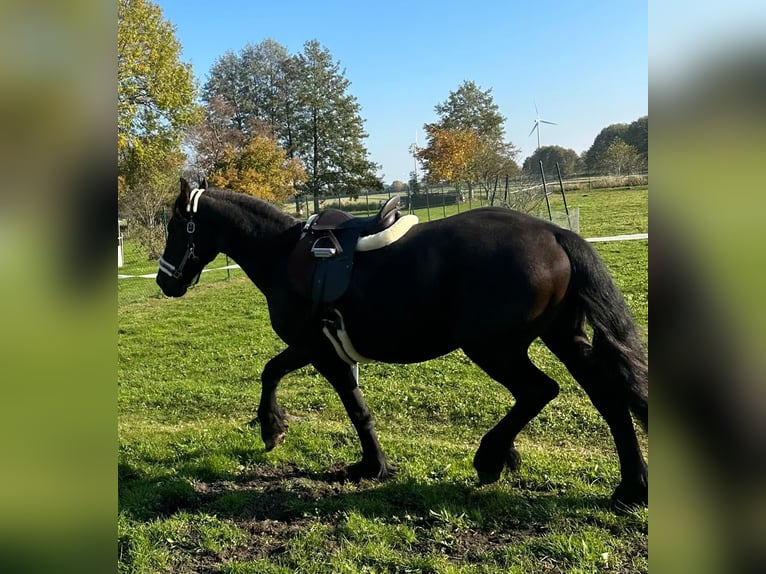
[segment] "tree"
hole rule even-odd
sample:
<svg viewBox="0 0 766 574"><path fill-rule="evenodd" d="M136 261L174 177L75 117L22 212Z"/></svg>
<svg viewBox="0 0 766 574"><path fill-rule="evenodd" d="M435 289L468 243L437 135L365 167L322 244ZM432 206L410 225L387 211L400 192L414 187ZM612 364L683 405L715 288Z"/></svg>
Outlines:
<svg viewBox="0 0 766 574"><path fill-rule="evenodd" d="M608 173L613 172L613 167L607 160L606 155L607 151L614 140L619 139L624 143L634 148L638 157L633 169L645 169L648 164L648 116L644 116L629 124L620 123L610 125L603 129L596 137L592 145L585 153L586 168L592 173Z"/></svg>
<svg viewBox="0 0 766 574"><path fill-rule="evenodd" d="M639 157L638 169L645 169L648 165L648 116L644 116L629 124L625 136L624 141L635 149Z"/></svg>
<svg viewBox="0 0 766 574"><path fill-rule="evenodd" d="M247 45L239 54L227 53L215 63L203 91L203 97L209 105L218 97L231 107L231 120L234 128L240 131L248 142L251 134L268 130L285 151L287 158L301 161L308 174L302 190L315 196L315 209L319 207L319 196L329 193L343 193L358 194L364 188L382 189L382 184L375 174L377 166L368 160L363 141L366 137L358 103L348 90L350 84L329 52L315 40L306 43L301 54L290 56L285 48L272 40L266 40L257 45Z"/></svg>
<svg viewBox="0 0 766 574"><path fill-rule="evenodd" d="M438 128L445 130L468 130L476 132L485 142L500 143L503 139L505 118L499 113L499 109L491 94L492 89L482 90L472 81L464 81L456 91L450 93L446 101L435 105L435 111L439 115Z"/></svg>
<svg viewBox="0 0 766 574"><path fill-rule="evenodd" d="M400 194L408 192L409 188L408 184L399 180L394 180L389 187L389 191L393 193L398 193Z"/></svg>
<svg viewBox="0 0 766 574"><path fill-rule="evenodd" d="M611 174L618 175L629 173L634 170L639 163L640 158L638 153L634 147L629 145L619 138L615 138L609 146L604 154L603 161L605 167Z"/></svg>
<svg viewBox="0 0 766 574"><path fill-rule="evenodd" d="M368 136L364 130L359 105L354 96L348 93L350 83L327 49L321 46L315 39L305 43L303 51L297 59L298 73L294 79L299 112L293 115L299 121L294 134L293 149L303 161L307 171L306 191L314 196L314 209L319 210L319 196L326 194L347 193L353 195L366 188L382 189L382 182L375 175L376 165L367 159L367 151L362 141Z"/></svg>
<svg viewBox="0 0 766 574"><path fill-rule="evenodd" d="M265 125L279 137L282 126L283 112L282 107L290 86L285 85L286 63L289 56L286 48L272 39L267 39L257 44L248 44L237 54L228 51L214 63L202 91L202 99L209 104L215 99L221 99L233 109L232 120L237 128L246 134L252 125L258 131L260 125Z"/></svg>
<svg viewBox="0 0 766 574"><path fill-rule="evenodd" d="M583 166L580 158L574 150L557 146L542 146L526 159L523 165L523 171L530 174L539 175L539 162L542 161L546 176L551 175L556 175L556 163L558 163L563 177L569 176L582 171Z"/></svg>
<svg viewBox="0 0 766 574"><path fill-rule="evenodd" d="M249 138L246 144L240 146L228 145L208 176L209 183L215 186L241 191L262 199L276 203L285 203L294 193L295 187L305 181L306 177L305 171L298 160L287 158L284 150L273 136L264 131Z"/></svg>
<svg viewBox="0 0 766 574"><path fill-rule="evenodd" d="M162 253L165 241L164 229L166 221L160 216L177 192L178 174L183 163L183 156L179 151L141 156L128 152L125 161L125 169L131 173L134 180L128 187L121 175L117 185L128 188L122 191L123 199L122 212L129 216L128 224L145 250L149 259L157 259Z"/></svg>
<svg viewBox="0 0 766 574"><path fill-rule="evenodd" d="M494 203L495 193L502 179L503 185L506 178L516 176L520 171L515 159L519 151L511 143L492 143L482 141L471 162L470 171L472 177L487 194L490 199L490 204Z"/></svg>
<svg viewBox="0 0 766 574"><path fill-rule="evenodd" d="M477 182L489 193L500 177L511 176L519 171L515 159L518 152L512 144L503 142L505 118L500 114L491 94L491 89L483 90L471 81L464 81L457 90L450 93L446 101L435 105L435 111L440 116L437 122L424 126L428 139L426 147L418 150L415 156L422 162L429 181L451 181L458 186L462 183L469 183Z"/></svg>
<svg viewBox="0 0 766 574"><path fill-rule="evenodd" d="M435 124L426 124L424 128L426 132L427 142L426 147L417 149L416 156L423 166L426 173L426 180L431 183L446 181L458 184L469 182L472 178L471 168L475 157L481 146L481 141L477 133L471 130L441 128Z"/></svg>
<svg viewBox="0 0 766 574"><path fill-rule="evenodd" d="M602 129L596 137L592 145L587 151L585 156L588 171L592 173L606 173L608 169L604 161L606 152L613 141L618 138L624 141L624 135L627 130L627 124L621 123L610 125Z"/></svg>
<svg viewBox="0 0 766 574"><path fill-rule="evenodd" d="M163 19L161 9L149 0L118 0L118 152L121 160L128 149L138 155L177 150L183 128L198 121L199 109L194 102L195 92L191 66L179 61L181 47L175 37L174 26Z"/></svg>
<svg viewBox="0 0 766 574"><path fill-rule="evenodd" d="M174 26L164 19L160 8L149 0L118 0L118 66L117 70L118 88L118 199L121 211L142 224L152 235L158 207L165 201L171 187L167 176L170 172L176 181L183 159L180 149L181 138L185 128L199 120L199 108L194 102L195 88L190 65L179 62L181 47L175 36Z"/></svg>
<svg viewBox="0 0 766 574"><path fill-rule="evenodd" d="M239 121L235 119L235 107L222 98L216 96L209 101L204 111L204 121L188 130L186 142L194 150L194 156L191 164L199 174L210 174L221 161L227 151L232 148L236 149L245 144L245 135L242 130L238 128Z"/></svg>

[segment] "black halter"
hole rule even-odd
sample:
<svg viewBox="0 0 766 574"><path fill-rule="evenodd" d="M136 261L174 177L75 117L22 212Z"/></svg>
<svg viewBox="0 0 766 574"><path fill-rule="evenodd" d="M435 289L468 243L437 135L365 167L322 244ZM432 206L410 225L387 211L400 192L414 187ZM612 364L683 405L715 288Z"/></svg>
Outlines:
<svg viewBox="0 0 766 574"><path fill-rule="evenodd" d="M197 209L199 197L204 191L204 189L196 189L192 191L187 209L189 213L189 218L186 229L187 233L187 248L179 264L174 266L161 256L159 260L159 270L177 280L181 278L185 267L190 261L199 261L195 253L194 234L196 227L193 216ZM190 283L190 287L197 284L201 275L201 270Z"/></svg>

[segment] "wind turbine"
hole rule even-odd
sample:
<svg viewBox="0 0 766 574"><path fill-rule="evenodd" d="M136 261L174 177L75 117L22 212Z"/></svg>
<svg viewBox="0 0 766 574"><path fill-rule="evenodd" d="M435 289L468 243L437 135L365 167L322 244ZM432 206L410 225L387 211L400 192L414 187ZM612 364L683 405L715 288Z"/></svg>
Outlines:
<svg viewBox="0 0 766 574"><path fill-rule="evenodd" d="M540 124L544 124L557 125L556 123L550 121L544 120L539 117L539 112L537 107L535 103L536 114L536 118L532 129L530 132L528 137L532 135L533 132L537 131L537 149L541 148L540 147Z"/></svg>

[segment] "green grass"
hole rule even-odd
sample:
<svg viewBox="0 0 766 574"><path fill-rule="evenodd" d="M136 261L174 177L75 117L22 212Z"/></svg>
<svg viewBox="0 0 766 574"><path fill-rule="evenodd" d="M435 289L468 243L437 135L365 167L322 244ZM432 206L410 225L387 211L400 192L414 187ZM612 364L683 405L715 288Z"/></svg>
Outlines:
<svg viewBox="0 0 766 574"><path fill-rule="evenodd" d="M609 497L620 476L609 431L580 388L542 345L534 345L529 353L538 365L561 383L562 393L522 432L517 443L523 458L523 468L492 485L478 487L471 462L480 437L512 406L511 395L477 368L460 351L420 365L369 364L361 367L361 385L376 420L379 437L390 459L401 467L397 476L385 482L339 483L326 480L338 463L356 461L360 455L357 437L330 385L309 367L287 376L280 387L280 403L295 416L284 444L266 453L257 430L246 423L254 417L260 391L259 374L266 361L285 347L271 331L264 299L241 275L229 281L201 285L179 300L151 298L118 307L119 504L118 533L120 573L179 572L265 573L416 572L475 573L508 572L647 572L648 509L617 516L609 507ZM583 236L609 235L646 231L647 190L623 192L595 191L568 194L569 205L580 207ZM645 332L647 321L647 241L596 244Z"/></svg>

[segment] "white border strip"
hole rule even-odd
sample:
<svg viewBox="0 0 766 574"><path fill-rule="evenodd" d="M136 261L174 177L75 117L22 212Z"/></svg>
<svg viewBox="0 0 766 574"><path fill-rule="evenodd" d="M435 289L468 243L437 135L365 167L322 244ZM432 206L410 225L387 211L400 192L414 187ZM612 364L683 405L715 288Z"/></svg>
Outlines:
<svg viewBox="0 0 766 574"><path fill-rule="evenodd" d="M611 236L591 238L586 238L586 241L591 242L603 242L620 241L637 240L648 239L648 233L640 233L638 234L629 234L625 235Z"/></svg>

